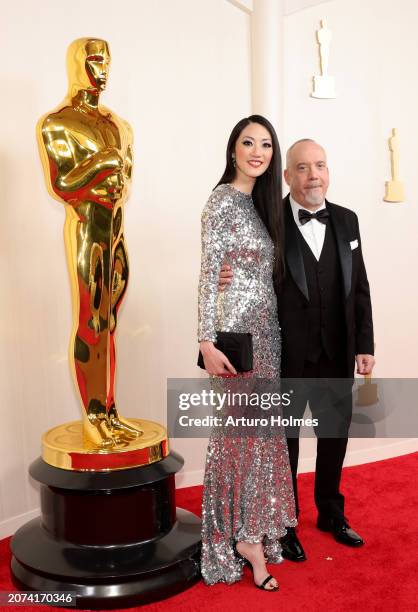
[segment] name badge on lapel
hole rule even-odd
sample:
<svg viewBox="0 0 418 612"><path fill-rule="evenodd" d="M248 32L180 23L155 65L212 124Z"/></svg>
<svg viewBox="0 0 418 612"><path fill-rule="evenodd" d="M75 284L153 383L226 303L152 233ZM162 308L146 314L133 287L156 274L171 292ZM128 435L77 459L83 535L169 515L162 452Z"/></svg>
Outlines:
<svg viewBox="0 0 418 612"><path fill-rule="evenodd" d="M351 250L353 250L357 248L358 246L358 240L356 239L357 240L350 241L350 246Z"/></svg>

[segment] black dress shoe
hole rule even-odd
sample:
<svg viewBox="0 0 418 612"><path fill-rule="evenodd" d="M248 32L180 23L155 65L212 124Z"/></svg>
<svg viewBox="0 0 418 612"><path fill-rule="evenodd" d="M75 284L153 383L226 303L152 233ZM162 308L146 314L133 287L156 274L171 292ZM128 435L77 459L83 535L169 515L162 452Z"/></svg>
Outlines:
<svg viewBox="0 0 418 612"><path fill-rule="evenodd" d="M337 518L325 519L319 516L317 523L317 527L322 531L331 532L337 542L354 547L362 546L364 542L360 535L355 532L344 518Z"/></svg>
<svg viewBox="0 0 418 612"><path fill-rule="evenodd" d="M285 559L297 562L304 561L306 560L306 555L293 527L288 527L286 535L279 539L282 547L282 555Z"/></svg>

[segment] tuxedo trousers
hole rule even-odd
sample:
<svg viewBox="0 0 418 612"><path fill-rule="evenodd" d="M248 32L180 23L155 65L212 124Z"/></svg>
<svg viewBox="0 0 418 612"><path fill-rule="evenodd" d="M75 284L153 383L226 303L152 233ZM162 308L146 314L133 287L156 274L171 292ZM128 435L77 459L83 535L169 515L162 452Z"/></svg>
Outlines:
<svg viewBox="0 0 418 612"><path fill-rule="evenodd" d="M284 417L302 418L308 402L313 419L318 419L318 424L314 429L317 439L317 448L314 495L318 514L325 519L344 517L344 497L340 491L340 485L343 462L345 457L352 414L352 393L353 379L346 378L346 363L342 360L328 358L323 352L315 363L305 361L302 379L309 379L314 384L298 384L291 403L284 411ZM296 425L286 428L287 438L297 517L299 513L299 506L297 482L297 473L299 454L299 439L300 427Z"/></svg>

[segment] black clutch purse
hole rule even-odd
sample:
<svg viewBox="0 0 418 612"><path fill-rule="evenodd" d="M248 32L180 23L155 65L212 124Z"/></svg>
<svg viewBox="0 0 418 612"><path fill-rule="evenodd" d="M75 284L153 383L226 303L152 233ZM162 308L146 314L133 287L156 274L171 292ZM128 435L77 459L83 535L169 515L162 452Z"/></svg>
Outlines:
<svg viewBox="0 0 418 612"><path fill-rule="evenodd" d="M214 346L219 350L224 353L236 370L238 372L245 372L253 370L253 353L252 334L250 333L224 332L220 331L217 334L217 339ZM197 365L202 368L205 369L203 357L202 353L199 350L199 353Z"/></svg>

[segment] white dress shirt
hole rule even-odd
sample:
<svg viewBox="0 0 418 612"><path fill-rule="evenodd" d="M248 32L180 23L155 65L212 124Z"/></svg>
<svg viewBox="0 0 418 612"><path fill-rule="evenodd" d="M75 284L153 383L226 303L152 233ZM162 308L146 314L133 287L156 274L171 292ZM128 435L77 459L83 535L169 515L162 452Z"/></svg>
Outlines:
<svg viewBox="0 0 418 612"><path fill-rule="evenodd" d="M298 217L299 210L308 210L300 205L290 196L290 202L295 222L301 233L311 250L317 260L319 260L324 243L326 228L326 224L322 223L316 219L313 219L302 225ZM325 200L315 212L326 208Z"/></svg>

